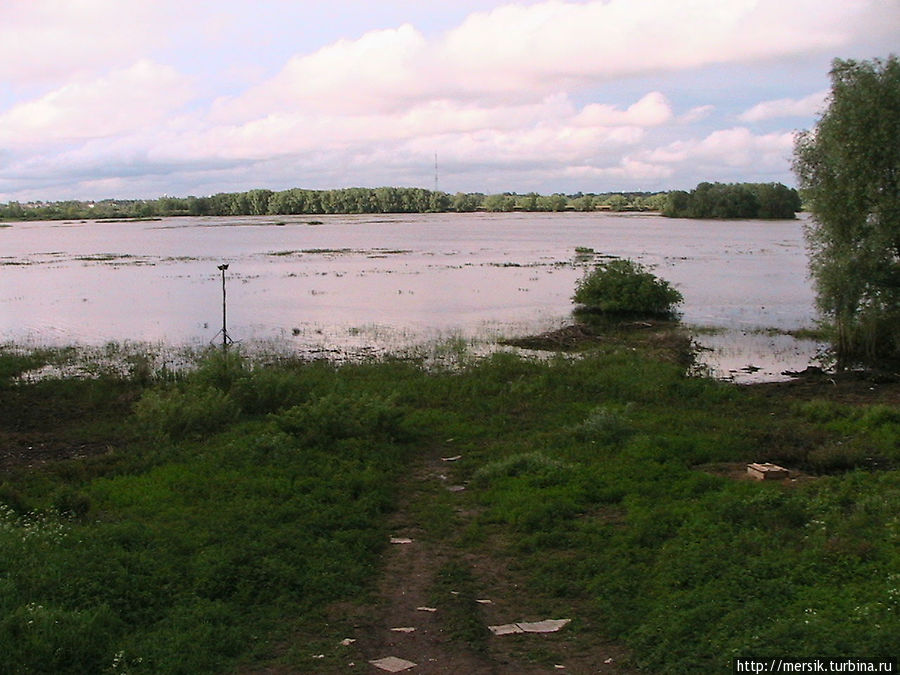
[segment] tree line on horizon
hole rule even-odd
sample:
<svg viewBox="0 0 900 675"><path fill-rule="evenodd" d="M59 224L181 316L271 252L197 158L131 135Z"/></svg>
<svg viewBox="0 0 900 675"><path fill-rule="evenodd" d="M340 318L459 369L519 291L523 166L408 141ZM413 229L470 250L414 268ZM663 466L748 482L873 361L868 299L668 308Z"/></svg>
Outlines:
<svg viewBox="0 0 900 675"><path fill-rule="evenodd" d="M779 183L757 184L700 183L694 191L584 193L543 195L533 192L522 194L507 192L495 194L459 192L455 194L410 187L349 188L326 190L316 190L296 188L280 191L261 189L199 197L162 197L151 200L124 200L33 202L24 204L13 201L0 205L0 220L50 220L125 219L182 216L303 215L399 213L468 212L482 211L493 212L633 211L659 212L666 216L700 218L794 218L801 205L798 192Z"/></svg>
<svg viewBox="0 0 900 675"><path fill-rule="evenodd" d="M763 219L793 219L797 211L802 211L802 202L798 191L779 183L744 183L728 184L703 182L690 192L676 190L668 193L665 204L661 211L663 215L671 217L703 219L730 218Z"/></svg>

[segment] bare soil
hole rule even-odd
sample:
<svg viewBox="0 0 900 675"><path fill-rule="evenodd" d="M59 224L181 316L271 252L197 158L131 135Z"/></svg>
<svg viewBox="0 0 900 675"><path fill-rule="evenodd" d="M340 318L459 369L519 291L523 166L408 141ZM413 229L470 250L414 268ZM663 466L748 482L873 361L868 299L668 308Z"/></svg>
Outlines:
<svg viewBox="0 0 900 675"><path fill-rule="evenodd" d="M34 468L69 460L98 456L114 451L125 439L120 437L121 431L112 431L119 421L130 414L133 403L139 394L138 389L129 383L99 385L95 382L73 380L65 394L48 396L41 386L22 386L0 387L0 484L9 472L22 468Z"/></svg>
<svg viewBox="0 0 900 675"><path fill-rule="evenodd" d="M432 537L417 519L416 501L452 486L451 467L441 459L440 449L425 455L398 488L402 500L392 519L393 536L413 540L409 543L391 545L384 557L376 597L370 606L355 609L355 650L366 663L361 670L358 662L346 672L384 672L368 663L391 655L418 664L404 673L496 675L555 673L637 673L627 665L628 651L602 639L602 630L582 617L576 602L558 610L559 616L546 616L546 603L538 601L527 585L527 570L517 569L514 559L496 557L487 551L460 553L451 540ZM483 634L469 641L456 640L446 618L457 599L451 591L435 596L435 581L446 562L460 559L471 572L478 590L477 612ZM579 622L578 635L569 625L554 633L494 636L487 626L547 619L569 618ZM459 507L454 510L463 525L476 514ZM392 628L416 628L411 632L399 632Z"/></svg>

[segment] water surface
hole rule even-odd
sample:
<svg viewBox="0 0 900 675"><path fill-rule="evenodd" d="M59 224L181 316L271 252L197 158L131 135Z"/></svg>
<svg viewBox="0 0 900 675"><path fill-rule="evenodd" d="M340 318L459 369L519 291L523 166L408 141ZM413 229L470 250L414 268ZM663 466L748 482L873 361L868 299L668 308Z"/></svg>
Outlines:
<svg viewBox="0 0 900 675"><path fill-rule="evenodd" d="M684 295L683 320L690 325L717 328L719 332L698 331L697 341L714 350L703 357L721 375L762 378L806 367L819 345L783 336L782 331L813 327L815 315L800 221L699 221L634 214L477 214L166 218L150 222L52 222L14 223L0 231L0 340L42 344L102 344L112 341L141 341L180 345L213 342L222 326L222 288L219 264L227 263L227 329L232 338L246 342L276 340L299 352L396 350L435 339L455 337L474 343L535 333L564 325L570 318L574 285L587 268L608 256L635 258L675 285Z"/></svg>

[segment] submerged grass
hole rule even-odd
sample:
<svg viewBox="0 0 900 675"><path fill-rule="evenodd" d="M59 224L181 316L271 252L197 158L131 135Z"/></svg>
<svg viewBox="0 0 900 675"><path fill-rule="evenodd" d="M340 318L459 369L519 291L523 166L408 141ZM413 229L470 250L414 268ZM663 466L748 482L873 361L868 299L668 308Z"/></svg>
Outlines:
<svg viewBox="0 0 900 675"><path fill-rule="evenodd" d="M900 638L900 431L898 406L842 403L816 398L790 404L721 382L686 377L678 359L661 358L643 334L629 346L623 336L574 357L531 360L508 353L455 361L453 369L389 359L343 365L286 361L266 367L232 354L209 354L196 368L158 377L141 370L84 381L53 379L30 383L16 378L53 360L52 353L0 351L1 431L4 443L63 448L91 444L103 452L75 459L63 451L38 463L6 457L0 497L0 673L51 672L218 673L300 663L296 650L278 648L298 626L307 635L334 602L364 602L374 585L398 488L420 449L448 444L466 459L451 469L469 489L456 495L467 516L433 535L452 539L460 554L434 578L435 592L458 591L463 597L447 628L467 647L485 654L487 639L473 597L479 581L462 557L467 550L517 558L530 577L532 595L577 613L571 632L589 648L596 636L578 633L581 618L631 650L634 665L654 674L726 671L733 656L842 655L895 658ZM705 464L782 460L817 477L784 484L756 483L703 472ZM447 522L444 502L416 507L431 530Z"/></svg>

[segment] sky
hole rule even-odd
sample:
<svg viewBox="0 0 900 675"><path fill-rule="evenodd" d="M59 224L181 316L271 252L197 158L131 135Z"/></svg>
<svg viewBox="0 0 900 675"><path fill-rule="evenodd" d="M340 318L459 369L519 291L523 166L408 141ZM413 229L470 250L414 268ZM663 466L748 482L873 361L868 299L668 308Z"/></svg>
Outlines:
<svg viewBox="0 0 900 675"><path fill-rule="evenodd" d="M900 47L900 0L624 0L508 2L479 0L0 0L0 202L204 195L253 189L413 186L452 192L593 192L689 189L701 181L794 183L790 165L795 132L813 127L827 97L831 60L885 58Z"/></svg>

